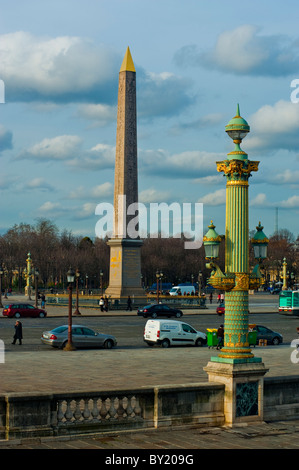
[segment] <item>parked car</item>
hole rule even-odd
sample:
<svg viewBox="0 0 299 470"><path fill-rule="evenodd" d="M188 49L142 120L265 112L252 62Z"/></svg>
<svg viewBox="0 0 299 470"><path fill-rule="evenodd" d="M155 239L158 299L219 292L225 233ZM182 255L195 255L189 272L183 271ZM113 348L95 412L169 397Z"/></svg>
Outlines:
<svg viewBox="0 0 299 470"><path fill-rule="evenodd" d="M207 338L206 334L195 330L192 326L186 323L174 320L147 320L144 331L144 340L149 346L160 345L164 348L168 348L170 346L187 346L185 345L204 346L207 342Z"/></svg>
<svg viewBox="0 0 299 470"><path fill-rule="evenodd" d="M271 292L272 295L279 294L281 292L281 288L274 288Z"/></svg>
<svg viewBox="0 0 299 470"><path fill-rule="evenodd" d="M177 318L180 318L183 314L183 312L179 309L174 308L170 307L166 304L151 304L153 305L148 305L142 308L138 308L137 315L143 316L145 318L149 317L156 318L162 316L170 317L173 316Z"/></svg>
<svg viewBox="0 0 299 470"><path fill-rule="evenodd" d="M269 344L277 345L283 342L283 338L281 334L270 329L264 326L259 325L255 325L253 329L257 331L257 344L260 339L266 339L268 344Z"/></svg>
<svg viewBox="0 0 299 470"><path fill-rule="evenodd" d="M43 309L37 308L30 304L24 303L17 303L15 304L10 304L5 306L2 313L3 316L19 318L22 317L36 317L43 318L47 316L47 312Z"/></svg>
<svg viewBox="0 0 299 470"><path fill-rule="evenodd" d="M223 303L221 304L218 306L217 305L216 312L219 315L223 315L225 312L225 304Z"/></svg>
<svg viewBox="0 0 299 470"><path fill-rule="evenodd" d="M82 325L72 325L72 339L73 345L77 348L100 348L111 349L117 345L117 341L115 337L111 335L96 332L93 330ZM42 333L41 339L42 343L49 345L56 348L64 348L68 341L68 325L62 325L50 331L46 331Z"/></svg>

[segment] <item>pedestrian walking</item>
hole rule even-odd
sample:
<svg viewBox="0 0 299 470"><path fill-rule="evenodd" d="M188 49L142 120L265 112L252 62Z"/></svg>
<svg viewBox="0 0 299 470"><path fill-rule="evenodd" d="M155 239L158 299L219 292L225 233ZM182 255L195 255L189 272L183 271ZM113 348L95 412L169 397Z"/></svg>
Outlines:
<svg viewBox="0 0 299 470"><path fill-rule="evenodd" d="M103 311L104 313L104 306L105 304L103 296L100 298L99 305L102 313Z"/></svg>
<svg viewBox="0 0 299 470"><path fill-rule="evenodd" d="M22 344L22 338L23 340L22 331L22 324L21 322L17 320L15 324L15 333L13 337L13 341L12 344L16 344L17 339L18 340L20 345Z"/></svg>
<svg viewBox="0 0 299 470"><path fill-rule="evenodd" d="M125 310L129 311L128 310L132 311L132 301L130 297L130 296L129 294L127 301L127 309Z"/></svg>
<svg viewBox="0 0 299 470"><path fill-rule="evenodd" d="M213 293L211 292L209 296L210 304L212 304L213 297Z"/></svg>
<svg viewBox="0 0 299 470"><path fill-rule="evenodd" d="M218 339L217 348L216 348L217 350L222 348L224 343L224 330L223 325L220 325L220 326L217 331L217 337Z"/></svg>
<svg viewBox="0 0 299 470"><path fill-rule="evenodd" d="M45 308L46 300L45 296L46 295L42 294L41 299L41 308L45 309L43 308Z"/></svg>
<svg viewBox="0 0 299 470"><path fill-rule="evenodd" d="M105 296L104 303L104 308L107 313L108 311L109 305L108 298L109 297Z"/></svg>

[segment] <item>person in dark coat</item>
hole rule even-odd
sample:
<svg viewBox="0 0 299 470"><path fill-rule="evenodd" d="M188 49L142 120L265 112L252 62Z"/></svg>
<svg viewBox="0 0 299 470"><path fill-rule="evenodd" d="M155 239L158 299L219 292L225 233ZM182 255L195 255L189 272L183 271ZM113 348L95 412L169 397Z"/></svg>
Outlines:
<svg viewBox="0 0 299 470"><path fill-rule="evenodd" d="M132 311L132 301L130 296L129 294L127 301L127 309L125 310L129 311L128 310Z"/></svg>
<svg viewBox="0 0 299 470"><path fill-rule="evenodd" d="M20 345L22 344L22 338L23 340L22 331L22 324L21 322L17 320L15 324L15 333L14 335L12 344L15 344L16 342L16 340L18 340Z"/></svg>
<svg viewBox="0 0 299 470"><path fill-rule="evenodd" d="M220 325L220 326L217 331L217 336L218 340L217 349L216 347L217 350L222 348L223 347L224 339L224 330L223 325Z"/></svg>

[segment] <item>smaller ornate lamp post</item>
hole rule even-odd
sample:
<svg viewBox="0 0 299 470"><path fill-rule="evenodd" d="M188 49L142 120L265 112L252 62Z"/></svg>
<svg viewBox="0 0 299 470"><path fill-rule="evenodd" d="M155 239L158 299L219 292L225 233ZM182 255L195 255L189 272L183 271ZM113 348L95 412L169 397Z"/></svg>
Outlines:
<svg viewBox="0 0 299 470"><path fill-rule="evenodd" d="M254 253L255 259L261 261L267 258L267 249L269 241L263 231L264 226L261 226L261 222L260 221L257 227L256 226L257 231L253 238L252 237L251 243L254 249Z"/></svg>
<svg viewBox="0 0 299 470"><path fill-rule="evenodd" d="M159 273L158 269L156 273L156 277L157 293L157 303L159 303L159 282L160 278L162 281L163 273L161 272ZM162 283L161 284L162 286Z"/></svg>
<svg viewBox="0 0 299 470"><path fill-rule="evenodd" d="M103 272L104 271L100 270L100 284L101 294L103 297Z"/></svg>
<svg viewBox="0 0 299 470"><path fill-rule="evenodd" d="M205 250L205 255L206 259L211 260L211 261L218 258L219 254L219 248L222 237L215 231L215 226L211 220L211 224L208 227L208 231L204 237L203 242Z"/></svg>
<svg viewBox="0 0 299 470"><path fill-rule="evenodd" d="M287 262L285 256L283 259L282 269L282 273L283 281L282 290L287 290Z"/></svg>
<svg viewBox="0 0 299 470"><path fill-rule="evenodd" d="M70 268L67 274L67 280L69 284L69 293L68 314L68 341L65 347L64 346L64 350L69 351L75 350L75 347L73 346L72 339L72 287L75 277L75 272Z"/></svg>
<svg viewBox="0 0 299 470"><path fill-rule="evenodd" d="M28 300L31 300L31 285L32 267L32 263L30 251L26 260L27 264L27 268L25 268L24 273L26 281L25 293L28 297Z"/></svg>
<svg viewBox="0 0 299 470"><path fill-rule="evenodd" d="M76 278L76 308L74 314L75 315L81 315L81 312L79 310L79 281L80 273L78 269L77 269L75 274Z"/></svg>
<svg viewBox="0 0 299 470"><path fill-rule="evenodd" d="M254 256L258 263L253 270L253 274L254 274L259 278L261 279L260 264L261 266L262 261L267 258L267 249L269 241L269 240L264 233L263 230L264 227L260 224L262 223L260 221L257 227L256 226L257 231L254 236L251 240L251 243L254 249Z"/></svg>

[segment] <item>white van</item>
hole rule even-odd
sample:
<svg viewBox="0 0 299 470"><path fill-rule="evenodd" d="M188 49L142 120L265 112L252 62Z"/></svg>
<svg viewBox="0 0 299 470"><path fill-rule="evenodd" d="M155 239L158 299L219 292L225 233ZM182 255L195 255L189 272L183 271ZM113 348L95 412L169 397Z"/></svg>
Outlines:
<svg viewBox="0 0 299 470"><path fill-rule="evenodd" d="M170 290L169 294L173 296L182 295L194 295L195 293L195 287L193 286L175 286Z"/></svg>
<svg viewBox="0 0 299 470"><path fill-rule="evenodd" d="M144 333L144 340L150 347L156 344L166 348L173 345L190 345L201 346L207 343L207 338L206 334L196 331L193 327L186 323L173 320L148 320L145 326Z"/></svg>

